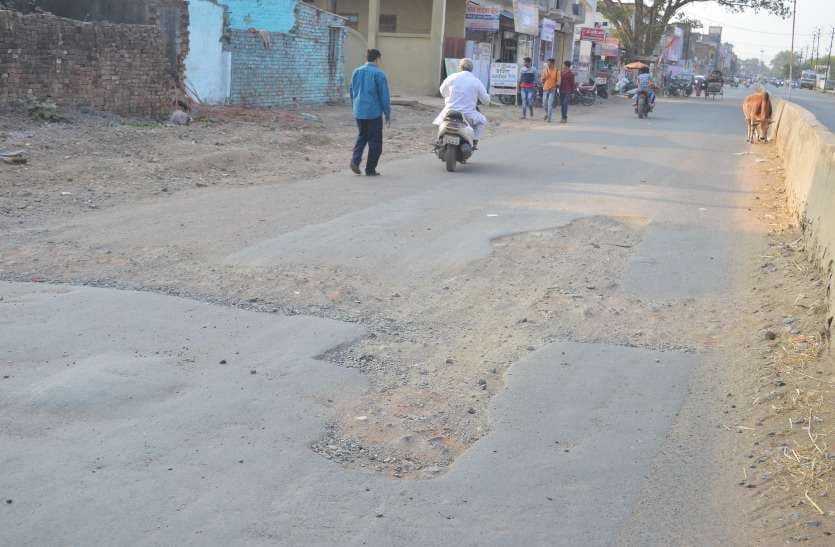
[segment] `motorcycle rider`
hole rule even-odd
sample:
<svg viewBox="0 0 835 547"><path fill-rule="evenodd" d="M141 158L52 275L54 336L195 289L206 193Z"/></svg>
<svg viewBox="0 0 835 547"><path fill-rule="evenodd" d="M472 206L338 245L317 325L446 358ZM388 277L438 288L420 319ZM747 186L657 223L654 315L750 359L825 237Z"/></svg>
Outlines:
<svg viewBox="0 0 835 547"><path fill-rule="evenodd" d="M462 58L459 63L460 71L447 77L440 87L440 92L445 101L445 107L432 123L440 126L448 112L453 111L460 112L472 127L474 132L473 149L477 149L478 143L488 120L477 108L479 101L484 104L489 104L490 97L482 82L472 73L473 67L473 61L468 58Z"/></svg>
<svg viewBox="0 0 835 547"><path fill-rule="evenodd" d="M637 91L635 94L635 101L634 105L637 109L638 103L638 98L641 92L646 92L648 96L648 103L651 110L654 108L656 96L653 89L655 84L648 67L644 67L639 70L639 74L637 78Z"/></svg>

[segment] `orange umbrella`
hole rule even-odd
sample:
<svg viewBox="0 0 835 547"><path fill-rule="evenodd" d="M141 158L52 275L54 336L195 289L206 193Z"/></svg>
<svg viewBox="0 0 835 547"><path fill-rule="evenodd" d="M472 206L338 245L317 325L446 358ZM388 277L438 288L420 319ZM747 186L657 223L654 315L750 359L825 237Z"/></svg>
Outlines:
<svg viewBox="0 0 835 547"><path fill-rule="evenodd" d="M625 68L632 70L636 70L644 68L648 68L648 65L638 61L636 61L625 65Z"/></svg>

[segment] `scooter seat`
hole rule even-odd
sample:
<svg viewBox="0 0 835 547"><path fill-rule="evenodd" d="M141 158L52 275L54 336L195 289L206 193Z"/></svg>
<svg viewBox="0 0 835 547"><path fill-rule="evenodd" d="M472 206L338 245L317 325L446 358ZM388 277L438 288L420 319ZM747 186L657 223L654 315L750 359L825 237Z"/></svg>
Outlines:
<svg viewBox="0 0 835 547"><path fill-rule="evenodd" d="M464 121L464 117L462 116L464 115L459 112L455 111L449 111L446 115L446 119L451 120Z"/></svg>

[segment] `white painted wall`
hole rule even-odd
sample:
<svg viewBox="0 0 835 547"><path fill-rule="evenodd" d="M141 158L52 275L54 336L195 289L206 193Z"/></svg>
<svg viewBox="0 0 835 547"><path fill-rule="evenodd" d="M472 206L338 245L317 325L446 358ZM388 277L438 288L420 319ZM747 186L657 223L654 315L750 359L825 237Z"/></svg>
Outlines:
<svg viewBox="0 0 835 547"><path fill-rule="evenodd" d="M225 104L230 96L231 72L231 52L223 51L221 37L223 33L224 13L223 7L209 0L189 0L189 51L185 62L186 68L186 82L190 93L195 94L197 99L206 104Z"/></svg>

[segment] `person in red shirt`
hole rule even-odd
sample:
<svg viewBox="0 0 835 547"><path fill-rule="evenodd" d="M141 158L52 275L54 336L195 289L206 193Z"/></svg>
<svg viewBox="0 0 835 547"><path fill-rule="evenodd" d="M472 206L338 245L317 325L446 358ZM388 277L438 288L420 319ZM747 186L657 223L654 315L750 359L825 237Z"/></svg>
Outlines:
<svg viewBox="0 0 835 547"><path fill-rule="evenodd" d="M564 61L564 67L561 73L560 80L561 123L567 123L568 106L571 97L576 91L575 75L571 70L571 61Z"/></svg>

